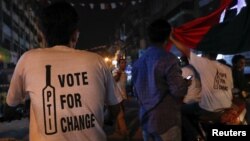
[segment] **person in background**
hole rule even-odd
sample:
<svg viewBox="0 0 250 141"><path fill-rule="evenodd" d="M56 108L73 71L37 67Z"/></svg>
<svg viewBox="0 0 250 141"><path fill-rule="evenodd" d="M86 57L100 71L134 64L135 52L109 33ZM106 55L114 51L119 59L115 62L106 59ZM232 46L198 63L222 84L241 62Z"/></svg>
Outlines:
<svg viewBox="0 0 250 141"><path fill-rule="evenodd" d="M128 99L127 93L126 90L127 79L127 75L125 71L126 67L126 60L121 58L118 61L118 68L117 68L112 71L114 79L115 79L117 86L120 91L121 95L123 99L123 101L121 103L121 112L119 113L116 125L116 132L124 136L125 138L128 134L128 130L125 119L125 110L124 101Z"/></svg>
<svg viewBox="0 0 250 141"><path fill-rule="evenodd" d="M190 62L196 69L200 76L201 82L201 93L200 91L201 98L199 103L190 104L185 106L182 110L182 116L185 121L186 129L190 130L188 137L184 138L188 141L193 141L201 139L198 129L198 121L205 117L217 123L220 119L219 116L219 112L232 106L232 102L233 96L232 98L233 81L231 68L221 63L216 60L217 54L212 52L207 52L203 53L202 57L197 56L194 52L190 51L190 49L180 42L174 39L174 37L170 36L171 40L181 52L189 58L190 58Z"/></svg>
<svg viewBox="0 0 250 141"><path fill-rule="evenodd" d="M234 55L231 61L232 61L232 71L234 83L234 90L235 94L237 94L239 96L244 98L248 96L246 95L249 90L248 86L247 81L244 75L244 70L246 62L246 60L244 56L242 55Z"/></svg>
<svg viewBox="0 0 250 141"><path fill-rule="evenodd" d="M164 19L159 19L152 22L147 28L148 32L148 36L151 43L140 58L134 62L132 72L132 80L134 88L134 94L137 98L140 108L140 119L141 127L143 131L143 135L144 141L181 141L181 118L180 109L182 104L182 100L187 92L188 84L183 78L181 74L181 70L178 59L176 56L169 52L165 51L164 47L168 38L170 34L171 28L170 24Z"/></svg>
<svg viewBox="0 0 250 141"><path fill-rule="evenodd" d="M121 95L125 101L126 99L127 101L128 97L126 91L127 75L125 71L126 67L126 60L124 59L119 59L118 62L118 67L112 71L113 75L114 78L117 83L118 87L119 88L121 92Z"/></svg>
<svg viewBox="0 0 250 141"><path fill-rule="evenodd" d="M75 49L79 34L78 25L79 18L75 9L68 3L62 2L56 2L43 9L40 18L40 25L46 41L47 46L31 50L24 53L18 61L12 77L9 90L7 96L6 101L9 106L13 107L21 103L26 96L30 97L30 117L29 140L34 141L80 141L84 140L93 141L107 141L106 135L103 129L104 113L104 104L109 105L110 110L114 117L118 115L120 108L119 104L122 100L112 75L102 57L94 53Z"/></svg>
<svg viewBox="0 0 250 141"><path fill-rule="evenodd" d="M242 99L244 101L245 101L247 111L246 116L247 122L249 125L250 121L250 101L249 97L250 87L248 83L247 82L244 72L245 64L246 64L246 60L245 56L238 54L236 55L234 55L231 61L232 63L232 71L233 75L234 87L233 92L236 97Z"/></svg>

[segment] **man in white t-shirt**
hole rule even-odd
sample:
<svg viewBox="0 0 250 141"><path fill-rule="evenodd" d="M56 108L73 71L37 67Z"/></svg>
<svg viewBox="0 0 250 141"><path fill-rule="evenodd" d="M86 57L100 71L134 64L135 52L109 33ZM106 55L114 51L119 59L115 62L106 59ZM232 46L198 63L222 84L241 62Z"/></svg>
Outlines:
<svg viewBox="0 0 250 141"><path fill-rule="evenodd" d="M125 71L126 67L126 60L122 58L121 57L118 61L118 68L117 68L112 71L114 79L115 79L117 86L120 91L121 97L122 95L123 101L121 103L121 112L119 113L116 125L116 129L115 129L117 133L121 134L122 136L127 137L128 135L128 130L125 119L125 110L124 101L128 99L126 89L127 79L127 75Z"/></svg>
<svg viewBox="0 0 250 141"><path fill-rule="evenodd" d="M214 112L219 111L223 109L231 107L232 103L232 94L233 84L232 73L231 68L217 61L216 58L217 55L215 53L214 56L210 52L209 54L205 54L205 57L199 57L191 51L190 56L190 63L196 68L199 73L201 77L202 88L201 93L201 100L199 104L201 108L211 112Z"/></svg>
<svg viewBox="0 0 250 141"><path fill-rule="evenodd" d="M190 64L192 64L195 68L199 74L200 76L202 86L201 93L201 101L198 103L201 108L210 112L215 112L219 110L231 107L232 103L232 97L233 81L231 68L223 64L222 64L216 60L217 54L215 53L206 53L201 57L198 56L191 51L181 43L171 37L171 39L178 49L183 53L189 58L190 58Z"/></svg>
<svg viewBox="0 0 250 141"><path fill-rule="evenodd" d="M126 89L127 79L127 75L125 71L126 67L126 60L124 59L119 59L118 62L118 68L114 69L112 72L115 80L119 89L120 89L121 93L121 95L125 101L128 97L127 96Z"/></svg>
<svg viewBox="0 0 250 141"><path fill-rule="evenodd" d="M48 47L31 50L23 54L17 64L11 82L6 101L9 106L15 106L22 102L24 98L28 95L31 101L30 114L30 141L106 141L106 136L103 128L104 114L104 104L109 105L114 116L118 115L122 98L117 87L110 71L101 57L94 53L74 49L78 38L79 32L77 28L78 20L78 16L76 11L70 4L63 2L57 2L44 9L41 16L41 27Z"/></svg>
<svg viewBox="0 0 250 141"><path fill-rule="evenodd" d="M186 106L182 108L182 116L186 125L188 125L187 129L192 133L194 133L194 136L189 136L187 140L195 140L195 135L199 133L191 126L189 126L193 124L188 124L189 121L192 120L191 123L195 123L193 127L197 127L198 121L202 117L217 117L211 120L216 122L220 120L217 113L223 110L232 106L232 98L233 81L231 68L221 63L216 60L217 54L212 52L203 54L202 58L198 56L192 52L184 45L175 39L171 36L172 41L180 51L190 58L190 62L196 69L200 76L201 82L201 86L202 84L200 95L201 95L201 99L199 103Z"/></svg>

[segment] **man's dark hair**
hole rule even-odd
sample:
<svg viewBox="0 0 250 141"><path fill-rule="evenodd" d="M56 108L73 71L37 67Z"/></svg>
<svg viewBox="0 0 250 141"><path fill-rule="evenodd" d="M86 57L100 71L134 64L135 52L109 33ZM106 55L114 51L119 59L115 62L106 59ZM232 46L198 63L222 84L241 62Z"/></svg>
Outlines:
<svg viewBox="0 0 250 141"><path fill-rule="evenodd" d="M236 63L239 62L239 60L244 59L245 61L245 56L241 55L237 54L239 55L234 55L231 61L232 63L232 65L238 64Z"/></svg>
<svg viewBox="0 0 250 141"><path fill-rule="evenodd" d="M218 59L217 61L225 65L227 65L227 63L225 59Z"/></svg>
<svg viewBox="0 0 250 141"><path fill-rule="evenodd" d="M61 2L56 2L49 6L43 9L40 16L40 26L49 47L51 47L57 45L68 45L70 41L71 37L78 27L78 21L79 21L77 12L76 11L70 4L66 2L60 1Z"/></svg>
<svg viewBox="0 0 250 141"><path fill-rule="evenodd" d="M203 51L202 56L204 56L212 60L216 60L216 59L218 55L218 53L212 52L204 52Z"/></svg>
<svg viewBox="0 0 250 141"><path fill-rule="evenodd" d="M171 30L171 26L166 20L162 19L157 19L159 20L156 20L149 25L147 29L149 40L153 43L164 43L162 42L166 41L170 34Z"/></svg>

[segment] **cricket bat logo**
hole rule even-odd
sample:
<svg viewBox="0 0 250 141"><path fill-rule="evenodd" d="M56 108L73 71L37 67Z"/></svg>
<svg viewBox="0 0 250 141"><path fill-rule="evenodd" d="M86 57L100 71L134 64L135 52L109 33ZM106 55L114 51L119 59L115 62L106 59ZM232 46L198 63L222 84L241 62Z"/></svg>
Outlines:
<svg viewBox="0 0 250 141"><path fill-rule="evenodd" d="M43 89L42 93L43 95L43 108L44 116L45 134L47 135L51 135L57 133L56 113L56 109L55 94L55 89L51 84L51 65L46 65L46 85Z"/></svg>

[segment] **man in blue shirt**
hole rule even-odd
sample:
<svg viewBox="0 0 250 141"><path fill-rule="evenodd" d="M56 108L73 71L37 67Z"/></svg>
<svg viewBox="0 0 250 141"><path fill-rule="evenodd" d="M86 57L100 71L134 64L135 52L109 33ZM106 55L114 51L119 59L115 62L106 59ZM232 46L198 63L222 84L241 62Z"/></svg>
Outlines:
<svg viewBox="0 0 250 141"><path fill-rule="evenodd" d="M176 56L169 52L166 52L164 48L166 41L169 36L171 31L171 27L169 23L162 19L158 19L149 25L148 30L148 35L151 42L144 54L134 63L132 73L133 84L134 88L134 92L137 97L140 104L140 119L143 132L144 141L150 141L148 140L159 141L181 141L181 125L180 108L183 98L187 91L188 84L183 78L181 74L181 69L178 63L179 62Z"/></svg>

